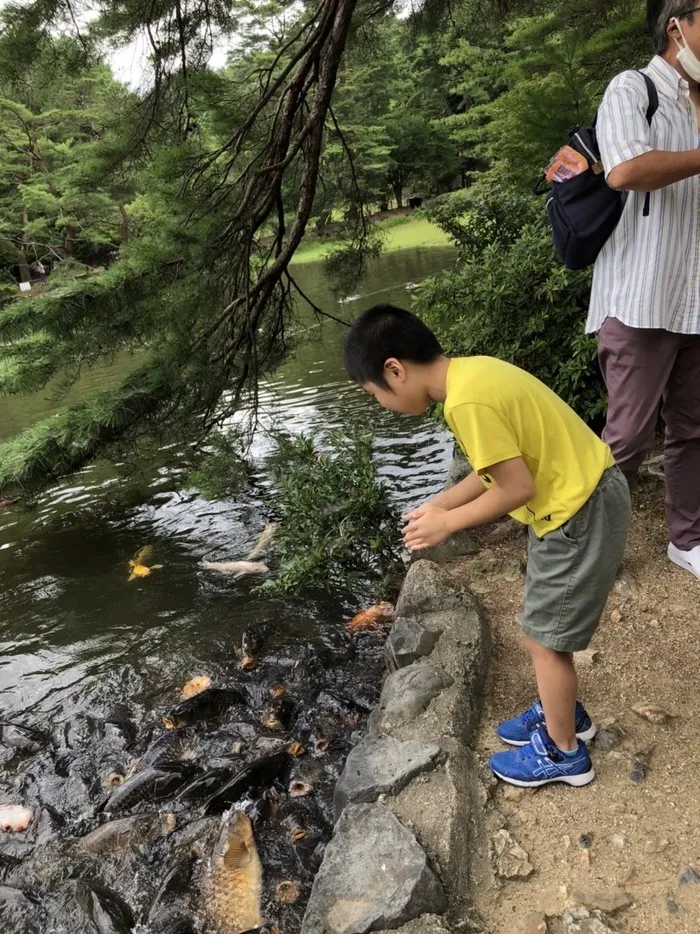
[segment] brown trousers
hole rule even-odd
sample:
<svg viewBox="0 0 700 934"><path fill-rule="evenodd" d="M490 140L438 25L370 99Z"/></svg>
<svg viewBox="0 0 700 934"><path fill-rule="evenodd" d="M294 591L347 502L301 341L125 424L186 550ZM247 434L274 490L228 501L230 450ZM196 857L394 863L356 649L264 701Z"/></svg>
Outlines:
<svg viewBox="0 0 700 934"><path fill-rule="evenodd" d="M679 548L687 551L700 544L700 335L681 335L658 329L632 328L613 318L606 318L599 334L599 359L609 398L608 416L603 438L610 446L618 464L632 487L643 458L653 449L660 404L666 428L665 440L666 515L671 541Z"/></svg>

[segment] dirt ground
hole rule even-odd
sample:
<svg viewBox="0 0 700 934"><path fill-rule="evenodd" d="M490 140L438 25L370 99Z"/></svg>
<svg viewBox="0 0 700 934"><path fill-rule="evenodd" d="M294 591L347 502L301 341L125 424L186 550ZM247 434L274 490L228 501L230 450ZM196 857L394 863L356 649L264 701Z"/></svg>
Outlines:
<svg viewBox="0 0 700 934"><path fill-rule="evenodd" d="M580 695L595 721L622 735L613 749L590 748L598 778L582 790L556 783L539 790L510 789L501 783L494 787L483 818L488 839L505 827L528 855L534 870L528 879L498 881L488 861L476 866L476 904L490 934L516 934L541 931L527 916L548 916L548 932L561 934L563 911L581 902L581 892L591 908L617 887L614 900L632 903L611 915L611 927L623 934L698 934L700 930L700 884L679 885L679 877L690 866L700 872L700 747L699 740L700 668L697 649L700 624L700 582L667 561L662 482L652 476L643 480L636 495L632 531L622 573L590 649L597 655L579 660ZM536 696L529 660L519 638L517 616L521 610L526 539L520 534L496 543L493 530L483 533L479 555L452 563L451 572L466 577L490 614L494 637L493 680L476 744L485 768L489 754L502 747L494 731L498 722L525 710ZM632 706L646 702L663 706L674 717L662 725L649 722L632 711ZM631 781L633 755L651 750L650 769L641 782Z"/></svg>

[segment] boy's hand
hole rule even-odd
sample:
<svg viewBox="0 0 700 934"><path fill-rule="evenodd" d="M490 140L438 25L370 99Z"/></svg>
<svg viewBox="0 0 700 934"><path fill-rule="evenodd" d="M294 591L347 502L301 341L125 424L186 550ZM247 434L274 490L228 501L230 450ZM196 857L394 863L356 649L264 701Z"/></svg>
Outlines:
<svg viewBox="0 0 700 934"><path fill-rule="evenodd" d="M442 543L454 533L448 521L448 510L437 507L423 506L402 517L408 522L403 530L404 544L410 551L417 551L433 547Z"/></svg>

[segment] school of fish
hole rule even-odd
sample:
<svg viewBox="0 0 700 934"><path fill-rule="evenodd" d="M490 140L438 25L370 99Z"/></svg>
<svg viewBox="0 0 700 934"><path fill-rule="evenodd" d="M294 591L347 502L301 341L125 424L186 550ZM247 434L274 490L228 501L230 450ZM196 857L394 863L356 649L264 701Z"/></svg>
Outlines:
<svg viewBox="0 0 700 934"><path fill-rule="evenodd" d="M359 739L363 720L379 698L384 628L393 617L393 606L381 603L313 643L277 635L268 628L248 629L226 653L217 647L211 670L192 672L176 682L150 686L156 701L148 712L139 704L122 704L49 726L34 714L0 721L0 913L2 934L245 934L296 934L333 825L332 793L348 753ZM129 572L139 578L138 568L157 569L148 545L133 556ZM249 557L253 561L268 544L275 527L267 527Z"/></svg>

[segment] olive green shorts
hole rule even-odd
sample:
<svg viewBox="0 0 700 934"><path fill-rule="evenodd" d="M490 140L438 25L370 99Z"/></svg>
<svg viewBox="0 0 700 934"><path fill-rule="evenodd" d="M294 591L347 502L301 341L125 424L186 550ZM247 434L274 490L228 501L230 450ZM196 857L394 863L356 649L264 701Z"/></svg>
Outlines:
<svg viewBox="0 0 700 934"><path fill-rule="evenodd" d="M528 560L522 628L524 634L539 643L557 651L567 652L580 651L587 647L598 625L625 549L631 517L631 504L628 483L619 468L613 467L606 470L591 497L583 507L564 525L540 539L529 529Z"/></svg>

